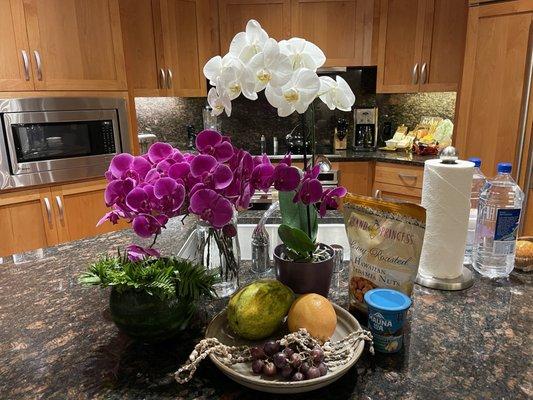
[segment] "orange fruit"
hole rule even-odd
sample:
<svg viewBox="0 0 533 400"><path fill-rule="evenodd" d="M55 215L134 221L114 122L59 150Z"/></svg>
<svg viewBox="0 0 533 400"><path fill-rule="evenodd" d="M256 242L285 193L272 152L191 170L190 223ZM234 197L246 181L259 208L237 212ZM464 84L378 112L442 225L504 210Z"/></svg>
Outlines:
<svg viewBox="0 0 533 400"><path fill-rule="evenodd" d="M301 296L294 301L288 313L288 327L291 332L296 332L301 328L305 328L311 336L322 342L329 340L333 334L335 330L337 322L337 317L334 309L330 301L324 297L318 294L310 293Z"/></svg>

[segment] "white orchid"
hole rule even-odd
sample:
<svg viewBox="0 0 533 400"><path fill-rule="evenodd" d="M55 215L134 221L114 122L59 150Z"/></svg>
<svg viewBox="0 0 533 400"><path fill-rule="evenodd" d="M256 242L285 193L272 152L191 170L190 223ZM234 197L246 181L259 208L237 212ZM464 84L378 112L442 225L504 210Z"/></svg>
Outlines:
<svg viewBox="0 0 533 400"><path fill-rule="evenodd" d="M217 88L213 87L208 92L207 99L208 103L212 109L211 113L213 116L217 116L221 114L221 113L225 111L228 117L231 115L232 107L230 98L226 92L219 94Z"/></svg>
<svg viewBox="0 0 533 400"><path fill-rule="evenodd" d="M265 94L269 103L278 109L278 116L283 117L292 114L295 110L300 114L304 113L317 96L320 89L320 80L317 74L312 70L306 68L302 68L294 72L290 81L280 88L275 88L270 85L266 86Z"/></svg>
<svg viewBox="0 0 533 400"><path fill-rule="evenodd" d="M315 71L325 63L326 58L321 49L312 43L300 38L294 38L278 42L268 36L257 21L251 19L246 26L246 30L235 35L230 45L229 53L223 57L217 56L210 59L203 68L204 74L212 86L208 94L208 102L212 109L212 115L219 115L225 111L227 115L231 116L231 101L237 98L241 93L250 100L257 100L257 93L263 90L269 103L278 109L278 116L285 117L296 111L301 114L305 112L311 103L318 97L332 110L350 111L355 101L355 96L346 81L338 76L334 79L326 76L319 78Z"/></svg>
<svg viewBox="0 0 533 400"><path fill-rule="evenodd" d="M260 24L255 20L249 20L246 26L245 32L238 32L230 43L229 53L238 58L245 63L249 62L253 56L261 52L265 43L269 37L265 30L262 29Z"/></svg>
<svg viewBox="0 0 533 400"><path fill-rule="evenodd" d="M325 55L319 47L312 43L300 38L292 38L288 40L283 40L279 42L281 52L289 57L294 71L301 68L307 68L315 71L325 63L326 59Z"/></svg>
<svg viewBox="0 0 533 400"><path fill-rule="evenodd" d="M269 38L263 47L263 51L253 56L248 65L249 70L250 69L255 86L254 91L258 92L262 90L269 84L273 87L281 87L289 81L293 72L289 58L285 55L281 54L278 43L274 39Z"/></svg>
<svg viewBox="0 0 533 400"><path fill-rule="evenodd" d="M319 97L328 107L331 110L338 109L342 111L350 111L355 102L355 96L347 82L341 76L336 76L336 80L328 76L322 76L320 79L321 85Z"/></svg>

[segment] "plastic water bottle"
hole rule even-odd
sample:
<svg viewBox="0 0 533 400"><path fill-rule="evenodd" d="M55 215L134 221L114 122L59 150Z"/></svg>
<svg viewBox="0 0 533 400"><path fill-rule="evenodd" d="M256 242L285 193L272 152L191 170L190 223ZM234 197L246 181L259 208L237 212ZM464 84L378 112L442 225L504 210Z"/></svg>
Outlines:
<svg viewBox="0 0 533 400"><path fill-rule="evenodd" d="M481 274L491 278L504 277L508 276L514 267L516 241L518 230L523 199L523 193L511 176L512 165L508 163L499 163L497 169L498 173L496 177L488 181L480 195L473 256L474 260L473 266Z"/></svg>
<svg viewBox="0 0 533 400"><path fill-rule="evenodd" d="M474 168L470 202L471 207L470 210L468 228L464 261L464 264L472 264L472 252L476 227L479 198L482 191L487 181L486 176L480 171L481 161L479 158L469 158L469 160L475 164Z"/></svg>

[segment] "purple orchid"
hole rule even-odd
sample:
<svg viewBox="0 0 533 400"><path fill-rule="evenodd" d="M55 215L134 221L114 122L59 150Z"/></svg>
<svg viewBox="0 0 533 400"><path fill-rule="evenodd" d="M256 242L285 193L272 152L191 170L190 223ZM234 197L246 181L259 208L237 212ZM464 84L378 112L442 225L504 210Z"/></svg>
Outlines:
<svg viewBox="0 0 533 400"><path fill-rule="evenodd" d="M233 172L227 165L219 163L216 158L210 155L200 154L193 159L190 164L190 172L193 178L201 178L203 183L208 187L215 189L224 189L231 184L233 177Z"/></svg>
<svg viewBox="0 0 533 400"><path fill-rule="evenodd" d="M137 235L143 238L148 238L152 236L161 232L161 228L165 227L166 222L167 223L168 219L165 215L161 215L155 216L148 214L139 214L133 219L132 224L133 229Z"/></svg>
<svg viewBox="0 0 533 400"><path fill-rule="evenodd" d="M189 209L192 213L197 214L200 218L209 223L215 228L221 228L225 225L230 222L233 216L233 208L229 200L214 191L210 189L200 189L193 194L190 200L190 205Z"/></svg>
<svg viewBox="0 0 533 400"><path fill-rule="evenodd" d="M297 188L300 183L300 172L298 168L289 165L284 163L281 163L276 166L273 176L273 181L275 189L282 191L291 191Z"/></svg>
<svg viewBox="0 0 533 400"><path fill-rule="evenodd" d="M322 196L322 200L319 211L321 217L325 217L327 209L337 209L339 205L338 200L339 199L347 194L347 189L343 187L337 187L335 188L331 188L325 190Z"/></svg>
<svg viewBox="0 0 533 400"><path fill-rule="evenodd" d="M226 162L232 158L234 151L233 147L228 139L220 134L219 132L211 130L204 130L197 135L196 140L196 148L201 153L211 155L219 162Z"/></svg>
<svg viewBox="0 0 533 400"><path fill-rule="evenodd" d="M300 188L295 195L292 202L296 203L299 201L307 205L316 203L321 200L323 191L322 185L317 178L320 172L320 167L316 164L312 169L305 171Z"/></svg>
<svg viewBox="0 0 533 400"><path fill-rule="evenodd" d="M158 250L151 248L144 248L137 245L132 244L127 247L128 258L133 262L142 260L149 257L160 257L160 254Z"/></svg>

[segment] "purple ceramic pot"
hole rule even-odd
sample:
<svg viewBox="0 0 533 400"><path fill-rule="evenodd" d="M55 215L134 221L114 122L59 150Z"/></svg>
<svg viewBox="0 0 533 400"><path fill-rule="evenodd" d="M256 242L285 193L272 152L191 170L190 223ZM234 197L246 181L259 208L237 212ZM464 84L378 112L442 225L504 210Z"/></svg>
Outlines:
<svg viewBox="0 0 533 400"><path fill-rule="evenodd" d="M274 262L276 270L276 276L278 280L290 288L297 294L316 293L326 297L328 296L331 281L334 267L333 250L330 246L324 244L320 244L321 248L325 249L330 253L331 257L324 261L315 263L309 262L295 262L282 259L281 254L284 248L284 244L279 244L274 251Z"/></svg>

